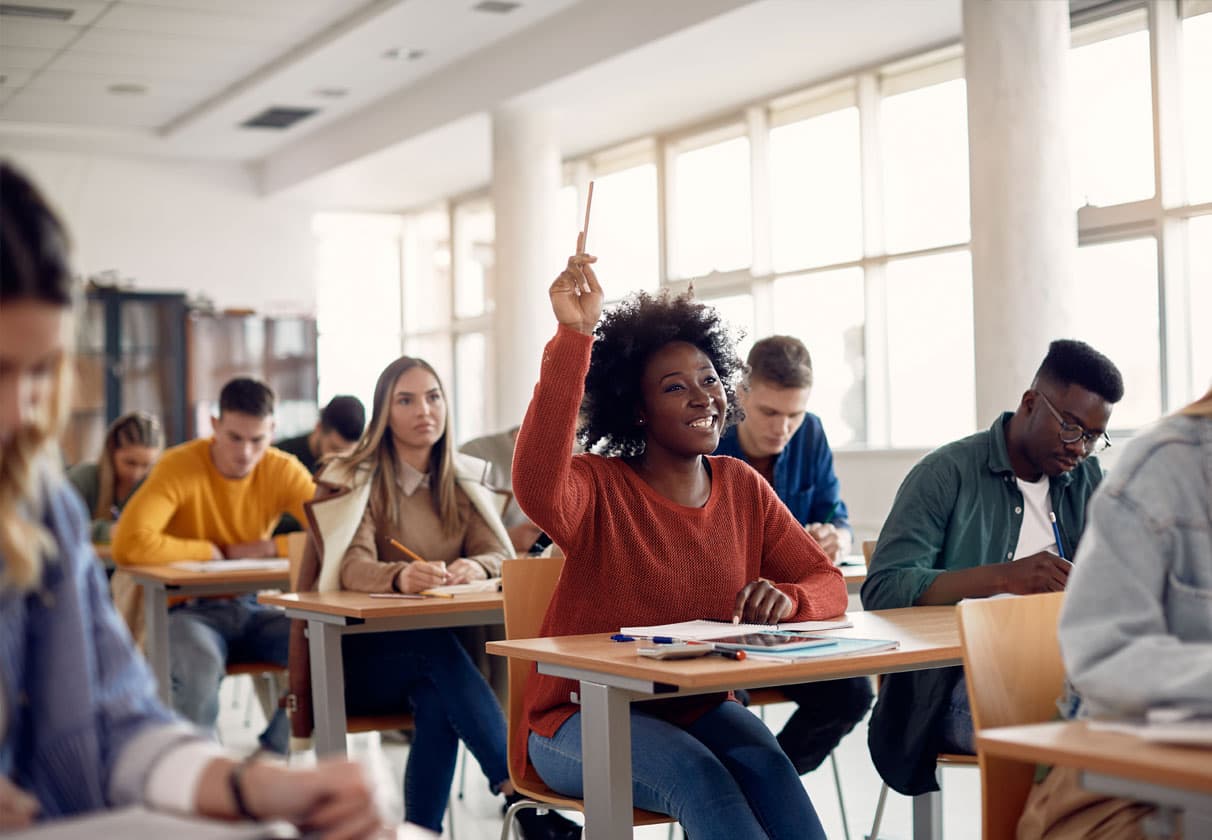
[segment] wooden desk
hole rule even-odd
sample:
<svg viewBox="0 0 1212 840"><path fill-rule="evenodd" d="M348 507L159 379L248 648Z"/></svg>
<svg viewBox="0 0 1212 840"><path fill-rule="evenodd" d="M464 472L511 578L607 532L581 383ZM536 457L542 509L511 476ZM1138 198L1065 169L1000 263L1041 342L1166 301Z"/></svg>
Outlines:
<svg viewBox="0 0 1212 840"><path fill-rule="evenodd" d="M207 572L187 571L170 565L150 566L120 565L116 568L129 575L143 590L146 635L145 644L146 654L158 684L159 695L167 707L172 708L171 681L169 659L168 598L231 595L289 586L289 571L247 570Z"/></svg>
<svg viewBox="0 0 1212 840"><path fill-rule="evenodd" d="M503 600L500 593L484 593L418 600L373 598L364 593L348 592L317 593L305 592L280 595L264 594L258 597L260 603L284 607L289 618L306 621L309 642L316 750L318 755L346 754L346 717L342 637L351 634L498 624L503 623Z"/></svg>
<svg viewBox="0 0 1212 840"><path fill-rule="evenodd" d="M899 640L899 649L857 655L786 662L752 659L740 662L714 657L677 661L650 660L635 655L636 643L615 643L605 634L491 642L487 646L488 652L535 662L541 673L578 680L582 719L583 769L586 821L595 840L621 840L632 837L630 702L658 696L687 695L722 691L742 687L765 687L957 665L962 661L954 607L921 607L908 609L852 613L853 627L826 632L827 635Z"/></svg>
<svg viewBox="0 0 1212 840"><path fill-rule="evenodd" d="M1129 734L1092 730L1081 720L987 729L977 735L978 750L989 759L988 766L995 775L999 761L1063 766L1081 770L1081 785L1093 792L1151 803L1184 811L1184 837L1212 837L1212 749L1174 746L1150 742ZM996 782L991 776L984 784Z"/></svg>

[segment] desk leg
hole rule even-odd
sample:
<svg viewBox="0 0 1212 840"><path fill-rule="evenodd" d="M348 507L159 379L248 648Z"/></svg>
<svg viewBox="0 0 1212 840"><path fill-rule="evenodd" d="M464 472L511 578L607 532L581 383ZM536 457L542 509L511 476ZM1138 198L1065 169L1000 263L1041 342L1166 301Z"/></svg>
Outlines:
<svg viewBox="0 0 1212 840"><path fill-rule="evenodd" d="M169 650L167 596L165 586L155 583L142 583L145 618L145 649L147 658L157 682L159 697L166 707L172 709L172 692Z"/></svg>
<svg viewBox="0 0 1212 840"><path fill-rule="evenodd" d="M940 790L914 796L912 800L912 811L913 835L914 840L942 840L942 792Z"/></svg>
<svg viewBox="0 0 1212 840"><path fill-rule="evenodd" d="M633 836L632 809L630 699L622 692L603 685L582 681L580 689L586 831L587 840L628 840Z"/></svg>
<svg viewBox="0 0 1212 840"><path fill-rule="evenodd" d="M343 657L341 641L343 628L338 625L313 620L308 622L312 696L315 730L315 743L317 756L346 755L346 711L344 693Z"/></svg>

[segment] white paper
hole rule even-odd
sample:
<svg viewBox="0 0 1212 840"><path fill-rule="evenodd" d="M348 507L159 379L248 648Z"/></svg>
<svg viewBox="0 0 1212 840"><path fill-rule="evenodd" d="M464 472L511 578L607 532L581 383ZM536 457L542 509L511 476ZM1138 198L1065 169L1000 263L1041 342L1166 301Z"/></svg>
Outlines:
<svg viewBox="0 0 1212 840"><path fill-rule="evenodd" d="M254 559L235 559L216 561L180 561L170 564L174 568L197 572L225 572L251 570L258 570L282 572L288 572L290 560L286 558L258 558Z"/></svg>
<svg viewBox="0 0 1212 840"><path fill-rule="evenodd" d="M496 578L480 581L475 581L458 584L452 584L428 588L420 593L427 595L451 595L485 593L490 593L500 591L500 578Z"/></svg>
<svg viewBox="0 0 1212 840"><path fill-rule="evenodd" d="M1195 746L1212 746L1212 717L1189 714L1185 716L1180 712L1158 714L1158 710L1150 710L1147 720L1135 719L1108 720L1090 719L1087 726L1094 731L1108 731L1128 734L1153 742Z"/></svg>
<svg viewBox="0 0 1212 840"><path fill-rule="evenodd" d="M279 822L258 825L245 822L241 823L185 817L149 811L142 808L125 808L116 810L102 811L77 817L42 822L32 829L2 835L13 840L68 840L72 838L122 838L126 840L161 840L166 837L178 840L262 840L266 838L295 838L300 834L287 824Z"/></svg>
<svg viewBox="0 0 1212 840"><path fill-rule="evenodd" d="M624 627L619 631L623 634L642 637L665 636L678 639L693 640L705 640L739 633L780 631L813 632L851 627L852 623L845 615L838 619L830 620L787 622L772 625L756 624L734 624L727 622L704 620L687 621L663 625Z"/></svg>

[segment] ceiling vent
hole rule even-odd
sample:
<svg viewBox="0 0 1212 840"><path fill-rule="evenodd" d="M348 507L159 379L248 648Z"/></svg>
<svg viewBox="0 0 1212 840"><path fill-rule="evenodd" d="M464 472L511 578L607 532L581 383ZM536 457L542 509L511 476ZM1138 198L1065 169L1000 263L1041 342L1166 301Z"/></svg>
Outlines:
<svg viewBox="0 0 1212 840"><path fill-rule="evenodd" d="M506 14L513 11L521 6L521 2L514 2L511 0L483 0L472 7L473 11L496 14Z"/></svg>
<svg viewBox="0 0 1212 840"><path fill-rule="evenodd" d="M288 107L275 106L268 108L241 124L244 128L268 128L278 130L283 130L316 113L318 109L310 108Z"/></svg>
<svg viewBox="0 0 1212 840"><path fill-rule="evenodd" d="M0 16L31 18L43 20L60 21L69 21L75 13L75 9L20 5L20 4L0 3Z"/></svg>

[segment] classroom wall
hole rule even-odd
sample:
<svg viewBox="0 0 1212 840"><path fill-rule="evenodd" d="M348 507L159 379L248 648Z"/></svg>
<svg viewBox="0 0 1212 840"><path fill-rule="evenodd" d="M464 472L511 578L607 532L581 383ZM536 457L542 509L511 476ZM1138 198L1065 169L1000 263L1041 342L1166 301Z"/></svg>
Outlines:
<svg viewBox="0 0 1212 840"><path fill-rule="evenodd" d="M13 162L33 178L65 217L73 239L74 266L85 276L113 268L143 290L184 291L192 296L204 292L219 308L250 308L267 313L315 314L315 243L311 228L312 208L298 201L258 196L254 179L243 165L234 163L187 162L29 149L0 144L0 156Z"/></svg>

